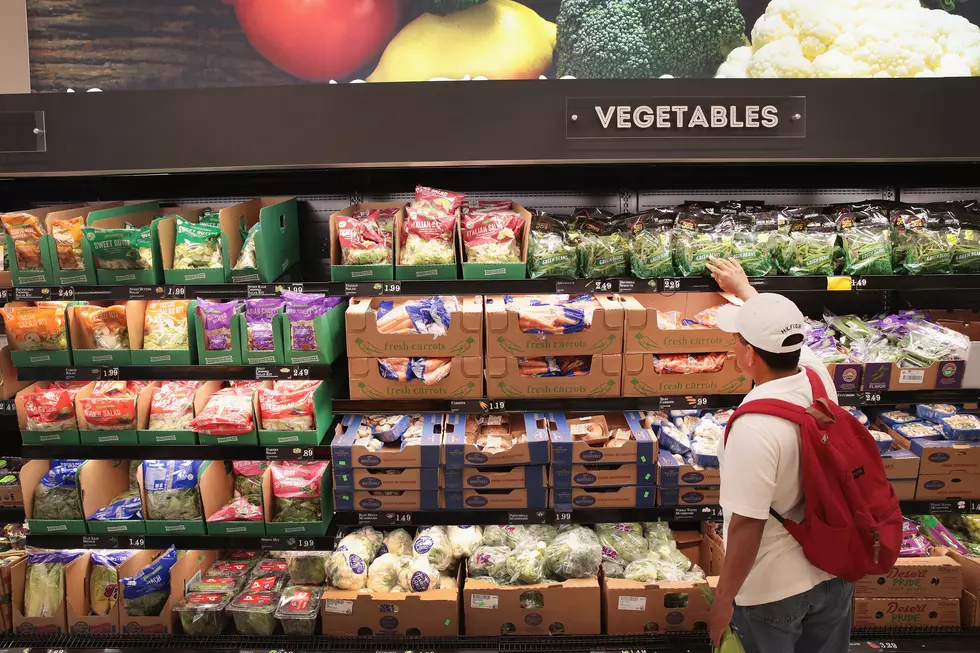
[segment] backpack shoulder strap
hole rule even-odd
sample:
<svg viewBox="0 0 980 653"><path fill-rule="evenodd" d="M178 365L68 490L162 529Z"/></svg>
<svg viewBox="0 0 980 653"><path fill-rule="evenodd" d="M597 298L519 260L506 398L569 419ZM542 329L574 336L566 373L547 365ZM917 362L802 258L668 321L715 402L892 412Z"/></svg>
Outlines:
<svg viewBox="0 0 980 653"><path fill-rule="evenodd" d="M815 403L818 399L828 399L828 397L825 386L821 378L817 372L811 368L803 366L810 384L812 395Z"/></svg>
<svg viewBox="0 0 980 653"><path fill-rule="evenodd" d="M724 435L724 442L726 446L729 432L736 419L745 414L764 414L782 418L797 424L802 425L806 412L805 408L784 400L772 399L758 399L746 403L738 407L729 419Z"/></svg>

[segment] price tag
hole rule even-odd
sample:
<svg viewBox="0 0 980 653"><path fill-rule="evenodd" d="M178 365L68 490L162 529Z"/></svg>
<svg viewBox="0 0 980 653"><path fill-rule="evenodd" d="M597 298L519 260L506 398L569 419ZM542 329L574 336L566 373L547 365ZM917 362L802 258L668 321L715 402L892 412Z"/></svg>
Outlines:
<svg viewBox="0 0 980 653"><path fill-rule="evenodd" d="M867 405L872 404L877 404L881 403L882 399L882 395L880 393L870 392L864 392L862 397L863 403Z"/></svg>
<svg viewBox="0 0 980 653"><path fill-rule="evenodd" d="M118 547L118 538L113 536L95 535L82 535L81 540L82 548L87 549L114 549Z"/></svg>
<svg viewBox="0 0 980 653"><path fill-rule="evenodd" d="M315 451L313 447L284 447L265 447L265 454L266 460L310 460L314 459Z"/></svg>
<svg viewBox="0 0 980 653"><path fill-rule="evenodd" d="M187 294L187 290L185 286L171 285L165 286L165 293L164 293L167 298L177 299L181 299L186 298Z"/></svg>
<svg viewBox="0 0 980 653"><path fill-rule="evenodd" d="M640 596L620 596L618 600L618 609L622 611L633 611L644 612L646 609L646 597Z"/></svg>
<svg viewBox="0 0 980 653"><path fill-rule="evenodd" d="M358 522L362 525L370 524L375 525L400 525L411 524L413 520L413 514L410 512L358 512Z"/></svg>
<svg viewBox="0 0 980 653"><path fill-rule="evenodd" d="M852 278L848 276L832 276L827 278L827 291L848 291L852 290Z"/></svg>
<svg viewBox="0 0 980 653"><path fill-rule="evenodd" d="M890 642L887 641L883 642L869 642L870 647L880 650L897 650L899 647L896 642Z"/></svg>
<svg viewBox="0 0 980 653"><path fill-rule="evenodd" d="M678 398L674 397L666 396L661 396L659 399L660 410L668 410L673 409L678 406Z"/></svg>
<svg viewBox="0 0 980 653"><path fill-rule="evenodd" d="M269 284L259 284L257 285L248 285L246 288L246 298L256 298L273 297L277 296L275 285Z"/></svg>
<svg viewBox="0 0 980 653"><path fill-rule="evenodd" d="M9 416L16 414L16 406L15 401L12 397L11 399L0 401L0 415L4 415Z"/></svg>
<svg viewBox="0 0 980 653"><path fill-rule="evenodd" d="M854 289L860 289L867 288L868 284L868 279L861 277L853 277L851 281L852 287Z"/></svg>
<svg viewBox="0 0 980 653"><path fill-rule="evenodd" d="M103 368L99 367L65 367L63 377L65 381L84 380L102 380L103 376Z"/></svg>
<svg viewBox="0 0 980 653"><path fill-rule="evenodd" d="M530 512L522 511L513 512L508 510L506 523L514 524L521 523L532 523Z"/></svg>
<svg viewBox="0 0 980 653"><path fill-rule="evenodd" d="M162 296L163 292L163 287L142 286L129 286L127 289L127 298L131 300L155 300Z"/></svg>
<svg viewBox="0 0 980 653"><path fill-rule="evenodd" d="M277 537L260 537L260 550L283 550L287 548L286 544L283 540L283 538Z"/></svg>
<svg viewBox="0 0 980 653"><path fill-rule="evenodd" d="M291 369L287 367L278 367L256 366L255 369L255 380L278 379L287 379L291 378Z"/></svg>
<svg viewBox="0 0 980 653"><path fill-rule="evenodd" d="M314 550L316 547L316 543L315 539L311 537L305 538L297 538L295 544L296 548L300 550Z"/></svg>
<svg viewBox="0 0 980 653"><path fill-rule="evenodd" d="M340 599L323 599L321 602L321 609L323 612L339 614L352 614L353 608L353 601Z"/></svg>
<svg viewBox="0 0 980 653"><path fill-rule="evenodd" d="M26 301L46 299L48 298L48 288L30 287L18 287L14 289L14 297L16 301Z"/></svg>
<svg viewBox="0 0 980 653"><path fill-rule="evenodd" d="M304 285L301 283L290 283L286 289L287 290L294 293L304 293Z"/></svg>
<svg viewBox="0 0 980 653"><path fill-rule="evenodd" d="M135 549L141 549L145 548L145 537L129 537L124 539L125 544L124 548Z"/></svg>
<svg viewBox="0 0 980 653"><path fill-rule="evenodd" d="M618 292L619 283L615 280L597 280L594 283L593 291L597 293L601 293Z"/></svg>
<svg viewBox="0 0 980 653"><path fill-rule="evenodd" d="M555 522L560 524L565 523L572 523L572 512L568 511L555 511Z"/></svg>
<svg viewBox="0 0 980 653"><path fill-rule="evenodd" d="M303 366L294 366L291 370L291 378L296 379L310 379L310 368Z"/></svg>
<svg viewBox="0 0 980 653"><path fill-rule="evenodd" d="M662 281L662 292L675 292L680 290L681 286L681 279L677 278L663 278Z"/></svg>
<svg viewBox="0 0 980 653"><path fill-rule="evenodd" d="M498 609L498 602L499 600L497 595L487 594L474 594L471 595L471 608L478 609Z"/></svg>
<svg viewBox="0 0 980 653"><path fill-rule="evenodd" d="M709 401L707 397L703 396L693 397L695 396L689 396L685 398L691 407L703 407L708 405Z"/></svg>
<svg viewBox="0 0 980 653"><path fill-rule="evenodd" d="M402 285L400 281L388 281L382 282L382 286L381 295L397 295L401 294Z"/></svg>
<svg viewBox="0 0 980 653"><path fill-rule="evenodd" d="M56 298L59 300L69 301L75 297L75 291L74 287L68 286L57 287L56 292L52 293L52 298Z"/></svg>
<svg viewBox="0 0 980 653"><path fill-rule="evenodd" d="M0 288L0 302L4 303L10 301L11 293L11 288Z"/></svg>
<svg viewBox="0 0 980 653"><path fill-rule="evenodd" d="M120 367L107 367L102 369L102 378L108 380L116 380L120 379Z"/></svg>

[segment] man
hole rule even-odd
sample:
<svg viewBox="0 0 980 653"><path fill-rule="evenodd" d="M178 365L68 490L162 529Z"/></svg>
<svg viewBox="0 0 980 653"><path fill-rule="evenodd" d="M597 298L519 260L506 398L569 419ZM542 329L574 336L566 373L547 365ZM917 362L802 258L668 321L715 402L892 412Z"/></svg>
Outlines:
<svg viewBox="0 0 980 653"><path fill-rule="evenodd" d="M800 428L794 423L769 415L747 414L734 421L726 443L719 446L721 469L721 506L723 510L726 560L709 617L710 636L717 645L728 623L733 623L747 653L846 653L849 647L853 585L817 569L805 558L801 546L770 513L770 508L785 518L800 522L805 512L800 460ZM831 400L838 400L832 380L822 362L804 345L805 317L789 299L777 294L758 294L737 261L712 258L709 268L722 289L743 299L744 305L725 307L718 314L718 327L735 335L734 354L739 367L755 384L742 403L764 398L780 399L802 406L810 406L814 397L803 365L817 372Z"/></svg>

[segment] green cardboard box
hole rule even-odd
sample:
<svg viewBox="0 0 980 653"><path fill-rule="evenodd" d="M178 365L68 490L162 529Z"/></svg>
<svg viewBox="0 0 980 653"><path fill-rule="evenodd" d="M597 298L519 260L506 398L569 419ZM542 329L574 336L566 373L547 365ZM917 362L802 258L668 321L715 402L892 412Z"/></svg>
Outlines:
<svg viewBox="0 0 980 653"><path fill-rule="evenodd" d="M321 536L325 534L334 514L333 503L332 478L329 464L325 465L320 485L322 519L318 522L275 522L275 498L273 492L271 466L278 463L273 462L263 479L263 498L266 522L266 532L270 535L302 535Z"/></svg>
<svg viewBox="0 0 980 653"><path fill-rule="evenodd" d="M78 310L86 310L84 305L76 303L66 309L70 339L72 346L72 357L76 365L83 366L105 366L132 365L131 349L115 349L99 348L92 335L87 332L83 325ZM138 305L130 306L128 302L125 308L127 327L127 337L135 330L142 330L142 318L143 312Z"/></svg>
<svg viewBox="0 0 980 653"><path fill-rule="evenodd" d="M253 390L252 395L253 427L251 431L243 434L227 435L211 435L203 433L196 433L199 444L206 445L259 445L256 427L257 420L254 415L257 413L255 392ZM212 395L221 389L222 381L208 381L198 391L194 399L195 415L200 415L205 409Z"/></svg>
<svg viewBox="0 0 980 653"><path fill-rule="evenodd" d="M81 444L97 445L104 444L114 445L119 444L133 445L138 444L138 440L135 422L130 429L109 430L105 429L92 429L86 419L82 405L84 401L89 399L94 387L94 383L79 390L75 396L75 410ZM99 404L98 399L92 401L91 408L97 408ZM133 400L134 415L136 408L136 400Z"/></svg>
<svg viewBox="0 0 980 653"><path fill-rule="evenodd" d="M406 211L398 211L395 222L395 279L400 280L420 280L424 281L441 280L458 280L459 246L458 227L459 217L457 213L457 224L453 231L453 240L451 244L456 260L452 264L412 265L404 265L400 263L402 246L399 236L402 232L402 225L407 216Z"/></svg>
<svg viewBox="0 0 980 653"><path fill-rule="evenodd" d="M151 212L159 207L157 202L139 202L125 204L115 203L108 205L90 205L80 209L51 213L46 218L49 233L53 235L53 221L83 217L85 228L105 229L110 228L125 228L127 221L136 226L144 226L143 221L137 217L146 212ZM83 236L81 243L81 250L83 265L82 270L70 269L62 270L58 263L56 242L52 239L50 244L55 275L57 283L64 285L81 285L114 284L128 282L134 283L138 280L131 275L135 271L119 270L102 270L98 268L89 236ZM128 275L116 280L113 274L124 273ZM141 280L140 283L153 283Z"/></svg>
<svg viewBox="0 0 980 653"><path fill-rule="evenodd" d="M330 222L330 230L331 280L336 281L363 282L378 281L389 281L394 279L394 263L371 265L342 265L342 250L339 239L339 234L343 226L343 220L352 216L362 209L387 209L394 208L398 209L395 221L397 225L400 216L404 217L406 203L402 202L385 202L381 203L357 203L331 215ZM393 239L392 261L394 261L397 250L397 230Z"/></svg>
<svg viewBox="0 0 980 653"><path fill-rule="evenodd" d="M270 351L251 351L248 347L247 322L243 314L239 322L239 340L242 344L242 355L244 363L250 365L282 365L286 363L283 342L283 316L280 312L274 316L272 323L272 329L274 349Z"/></svg>
<svg viewBox="0 0 980 653"><path fill-rule="evenodd" d="M462 261L461 265L463 278L467 280L488 279L525 279L527 274L527 256L530 233L531 213L518 204L512 202L512 210L520 214L524 219L523 229L519 236L519 243L521 254L521 262L507 263L472 263L467 261L465 248L462 236L462 223L466 215L462 215L457 225L458 260Z"/></svg>
<svg viewBox="0 0 980 653"><path fill-rule="evenodd" d="M54 520L42 519L34 519L34 501L36 488L43 478L51 468L51 460L28 460L21 469L20 478L24 501L25 511L28 525L32 534L83 534L87 532L85 519L58 519ZM78 511L82 515L82 506L79 500ZM78 488L78 477L76 473L75 484Z"/></svg>
<svg viewBox="0 0 980 653"><path fill-rule="evenodd" d="M127 311L134 310L134 321L131 325L129 334L131 350L132 364L141 366L162 365L192 365L197 364L197 344L194 315L197 301L191 299L187 305L187 349L148 350L143 349L144 337L145 312L150 302L131 300L127 303ZM178 301L185 302L189 300L159 300L163 301Z"/></svg>
<svg viewBox="0 0 980 653"><path fill-rule="evenodd" d="M16 415L22 443L29 445L77 445L81 443L76 421L76 428L53 431L28 430L28 418L25 403L26 396L36 390L46 389L51 385L47 380L28 385L15 395L14 399Z"/></svg>
<svg viewBox="0 0 980 653"><path fill-rule="evenodd" d="M62 350L18 350L18 341L11 337L8 329L8 347L13 365L17 367L30 367L43 366L62 367L72 365L71 346L71 339L67 319L67 310L63 315L66 340L66 348ZM21 302L10 302L5 306L15 306L27 308L28 304Z"/></svg>
<svg viewBox="0 0 980 653"><path fill-rule="evenodd" d="M240 244L235 241L229 242L229 247L234 259L227 279L228 283L272 283L300 261L300 242L297 199L288 197L262 197L229 208L236 209L245 219L246 232L256 224L261 224L255 236L255 247L257 268L245 268L237 270L233 267L239 258L244 241Z"/></svg>
<svg viewBox="0 0 980 653"><path fill-rule="evenodd" d="M328 381L320 382L319 387L314 391L313 398L315 430L309 431L282 431L264 430L260 422L258 431L259 445L282 445L315 446L321 444L326 433L333 421L332 402Z"/></svg>
<svg viewBox="0 0 980 653"><path fill-rule="evenodd" d="M291 350L291 326L288 314L284 314L282 318L282 330L285 349L285 362L289 364L330 364L345 352L346 348L345 327L345 312L348 305L344 302L332 308L322 315L318 316L314 319L314 329L318 350Z"/></svg>
<svg viewBox="0 0 980 653"><path fill-rule="evenodd" d="M113 500L129 490L129 461L88 460L79 468L78 479L81 490L83 513L86 517L88 532L103 534L146 534L146 525L143 519L117 520L96 520L91 518L95 513L111 504Z"/></svg>
<svg viewBox="0 0 980 653"><path fill-rule="evenodd" d="M159 385L149 385L141 391L137 400L137 438L138 444L164 445L198 445L197 434L189 430L150 430L150 409L154 395L161 389ZM207 387L212 390L221 386L221 381L211 381L205 383L202 387Z"/></svg>
<svg viewBox="0 0 980 653"><path fill-rule="evenodd" d="M230 350L212 351L205 349L205 338L203 321L195 309L191 315L194 323L194 335L196 343L196 349L198 364L203 365L218 365L239 366L244 364L243 355L243 336L244 331L242 314L238 311L232 317L230 325L231 345Z"/></svg>
<svg viewBox="0 0 980 653"><path fill-rule="evenodd" d="M208 535L266 535L265 520L253 521L227 521L215 522L206 520L234 499L234 478L230 463L222 464L216 463L211 465L201 476L201 491L207 531Z"/></svg>
<svg viewBox="0 0 980 653"><path fill-rule="evenodd" d="M149 518L152 514L147 498L147 493L144 484L144 475L142 468L138 476L146 521L146 532L150 535L206 535L206 528L203 518L199 520L154 520ZM198 486L200 490L200 481L212 465L224 466L221 461L202 461L198 473Z"/></svg>

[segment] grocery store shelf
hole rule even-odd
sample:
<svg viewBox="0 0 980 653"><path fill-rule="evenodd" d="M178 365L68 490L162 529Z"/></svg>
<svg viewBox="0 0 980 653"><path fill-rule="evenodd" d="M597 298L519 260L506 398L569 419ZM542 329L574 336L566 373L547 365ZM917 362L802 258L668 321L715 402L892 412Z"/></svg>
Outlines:
<svg viewBox="0 0 980 653"><path fill-rule="evenodd" d="M335 547L335 538L329 531L327 536L252 536L230 535L110 535L28 534L27 545L40 548L59 549L83 548L88 549L140 549L159 550L174 546L179 550L226 550L233 549L271 551L290 550L305 550L328 551Z"/></svg>
<svg viewBox="0 0 980 653"><path fill-rule="evenodd" d="M339 526L370 525L380 526L417 525L423 526L468 524L473 525L564 523L588 524L614 522L673 521L703 521L721 518L721 508L714 505L697 506L657 507L653 508L589 509L567 511L543 510L450 510L407 512L377 511L347 512L335 513L333 523Z"/></svg>
<svg viewBox="0 0 980 653"><path fill-rule="evenodd" d="M18 507L0 507L0 524L17 523L22 523L25 519L25 515L23 506Z"/></svg>
<svg viewBox="0 0 980 653"><path fill-rule="evenodd" d="M331 365L240 366L198 365L180 366L58 367L52 366L30 367L17 367L19 380L37 381L70 380L258 380L277 379L281 380L298 379L308 379L321 380L331 378Z"/></svg>
<svg viewBox="0 0 980 653"><path fill-rule="evenodd" d="M21 445L21 457L32 459L134 460L149 459L174 460L330 460L330 446L256 445L155 445L150 444L128 445L99 444L95 445Z"/></svg>

